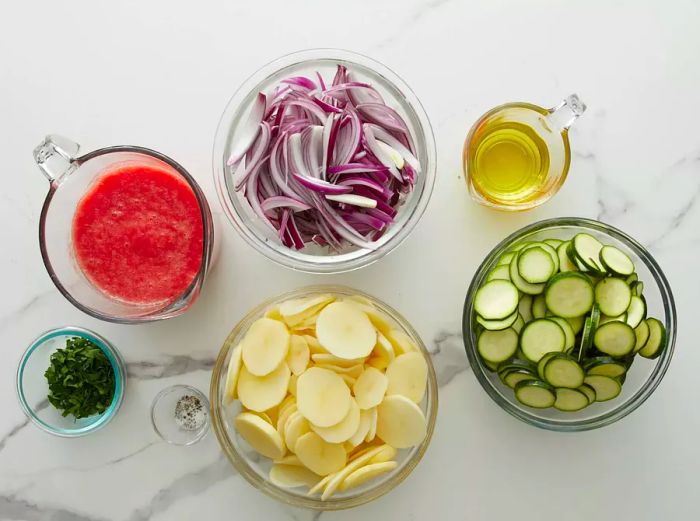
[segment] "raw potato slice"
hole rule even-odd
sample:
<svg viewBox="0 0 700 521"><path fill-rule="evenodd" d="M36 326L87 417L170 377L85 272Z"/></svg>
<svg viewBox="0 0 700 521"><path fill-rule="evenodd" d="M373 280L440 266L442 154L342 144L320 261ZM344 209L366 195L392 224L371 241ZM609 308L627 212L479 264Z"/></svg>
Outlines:
<svg viewBox="0 0 700 521"><path fill-rule="evenodd" d="M283 488L293 488L303 486L312 487L319 482L322 478L308 469L302 466L279 464L274 464L271 469L269 475L270 480L273 484Z"/></svg>
<svg viewBox="0 0 700 521"><path fill-rule="evenodd" d="M387 358L381 357L373 357L368 358L366 364L379 370L382 371L386 370L391 361Z"/></svg>
<svg viewBox="0 0 700 521"><path fill-rule="evenodd" d="M284 411L279 414L278 420L276 424L276 429L283 437L284 433L284 429L287 421L292 414L298 412L298 409L295 403L287 407Z"/></svg>
<svg viewBox="0 0 700 521"><path fill-rule="evenodd" d="M297 440L296 447L296 453L300 461L310 470L320 476L325 476L341 469L346 465L346 453L342 445L338 444L332 444L325 441L315 432L310 432L303 435Z"/></svg>
<svg viewBox="0 0 700 521"><path fill-rule="evenodd" d="M288 386L288 391L292 396L296 396L297 386L298 376L291 374Z"/></svg>
<svg viewBox="0 0 700 521"><path fill-rule="evenodd" d="M370 428L367 435L365 439L366 442L371 442L376 437L378 420L378 413L376 407L369 410L368 411L370 415Z"/></svg>
<svg viewBox="0 0 700 521"><path fill-rule="evenodd" d="M274 320L280 321L284 320L281 314L278 306L273 306L266 311L264 315L266 318L270 318Z"/></svg>
<svg viewBox="0 0 700 521"><path fill-rule="evenodd" d="M349 375L345 374L339 374L348 387L348 388L352 390L353 386L355 385L356 379Z"/></svg>
<svg viewBox="0 0 700 521"><path fill-rule="evenodd" d="M276 425L278 419L279 411L279 406L275 406L263 412L265 413L270 420L270 422L273 426Z"/></svg>
<svg viewBox="0 0 700 521"><path fill-rule="evenodd" d="M360 445L364 440L368 433L370 428L371 418L371 414L365 410L360 410L360 419L358 427L356 431L349 439L347 443L349 443L352 449Z"/></svg>
<svg viewBox="0 0 700 521"><path fill-rule="evenodd" d="M389 395L398 394L406 397L417 403L422 400L426 389L428 368L424 356L419 352L413 352L400 355L390 364L386 371L386 377L388 381L388 387L386 393Z"/></svg>
<svg viewBox="0 0 700 521"><path fill-rule="evenodd" d="M352 367L359 364L363 364L365 359L364 358L350 359L351 360L335 357L334 355L327 353L316 353L311 355L311 359L318 365L324 364L328 364L340 367Z"/></svg>
<svg viewBox="0 0 700 521"><path fill-rule="evenodd" d="M396 461L387 461L385 462L369 464L359 468L349 475L340 485L340 490L345 490L357 487L368 481L393 470L399 465Z"/></svg>
<svg viewBox="0 0 700 521"><path fill-rule="evenodd" d="M297 376L303 373L308 366L310 358L310 350L307 342L303 336L295 335L291 335L290 340L290 345L287 357L287 363L293 374Z"/></svg>
<svg viewBox="0 0 700 521"><path fill-rule="evenodd" d="M410 352L419 351L418 348L410 337L404 332L397 329L392 329L387 336L394 349L395 355L398 355Z"/></svg>
<svg viewBox="0 0 700 521"><path fill-rule="evenodd" d="M274 371L287 356L290 340L290 335L285 325L281 322L268 318L261 318L254 322L244 336L242 343L242 356L244 364L250 373L256 376L264 376Z"/></svg>
<svg viewBox="0 0 700 521"><path fill-rule="evenodd" d="M298 412L291 414L285 423L284 430L284 440L287 447L290 451L295 452L296 443L299 437L311 431L308 421Z"/></svg>
<svg viewBox="0 0 700 521"><path fill-rule="evenodd" d="M290 327L292 331L300 333L307 333L312 334L316 323L317 315L313 315L313 316L305 318L304 320Z"/></svg>
<svg viewBox="0 0 700 521"><path fill-rule="evenodd" d="M295 454L288 454L282 458L272 461L276 464L287 465L304 466Z"/></svg>
<svg viewBox="0 0 700 521"><path fill-rule="evenodd" d="M329 364L317 364L317 368L318 367L330 370L338 374L344 374L348 375L353 378L358 378L362 374L363 370L363 365L359 364L351 367L342 367Z"/></svg>
<svg viewBox="0 0 700 521"><path fill-rule="evenodd" d="M309 335L304 335L304 338L307 342L311 354L321 354L323 353L328 354L328 351L324 348L321 345L315 336Z"/></svg>
<svg viewBox="0 0 700 521"><path fill-rule="evenodd" d="M350 439L358 429L360 424L360 409L355 400L351 398L349 411L343 419L337 424L330 427L319 427L311 424L310 428L325 440L330 443L342 443Z"/></svg>
<svg viewBox="0 0 700 521"><path fill-rule="evenodd" d="M260 412L250 411L254 414L255 414L260 417L264 420L271 425L273 425L271 420L269 416L265 413L267 412Z"/></svg>
<svg viewBox="0 0 700 521"><path fill-rule="evenodd" d="M427 430L426 420L422 411L413 401L401 395L392 395L386 397L382 403L377 407L377 423L376 434L386 443L397 449L412 447L418 445L424 440Z"/></svg>
<svg viewBox="0 0 700 521"><path fill-rule="evenodd" d="M368 356L374 347L377 339L377 332L365 313L349 302L335 302L325 307L318 316L316 327L317 337L321 345L337 358L352 359Z"/></svg>
<svg viewBox="0 0 700 521"><path fill-rule="evenodd" d="M397 453L397 450L389 445L382 445L382 451L376 454L375 456L371 458L370 463L380 463L392 460L394 459Z"/></svg>
<svg viewBox="0 0 700 521"><path fill-rule="evenodd" d="M338 423L346 416L350 408L351 398L349 388L339 375L327 369L311 367L298 378L297 385L297 406L302 415L315 425L319 427L329 427Z"/></svg>
<svg viewBox="0 0 700 521"><path fill-rule="evenodd" d="M281 315L286 319L289 317L294 317L309 311L318 306L329 303L335 300L333 296L328 294L324 294L317 296L306 298L288 300L279 305L279 310Z"/></svg>
<svg viewBox="0 0 700 521"><path fill-rule="evenodd" d="M325 488L326 484L331 480L334 474L329 474L323 478L315 485L311 488L307 494L308 496L312 496L316 494Z"/></svg>
<svg viewBox="0 0 700 521"><path fill-rule="evenodd" d="M290 373L288 366L283 362L277 368L267 375L262 377L253 375L248 371L246 365L241 368L238 384L238 397L245 408L258 412L263 412L279 404L287 395Z"/></svg>
<svg viewBox="0 0 700 521"><path fill-rule="evenodd" d="M341 470L332 475L330 479L325 486L321 499L324 500L328 499L338 488L341 484L351 473L365 464L381 451L381 447L377 447L370 449L349 463Z"/></svg>
<svg viewBox="0 0 700 521"><path fill-rule="evenodd" d="M391 321L384 313L376 309L372 302L364 297L358 295L358 296L349 297L347 301L355 305L366 314L372 323L378 331L385 335L392 329Z"/></svg>
<svg viewBox="0 0 700 521"><path fill-rule="evenodd" d="M228 367L226 384L224 398L224 403L229 404L237 398L237 387L241 366L241 345L239 344L233 349Z"/></svg>
<svg viewBox="0 0 700 521"><path fill-rule="evenodd" d="M392 344L384 335L379 332L377 336L377 342L373 351L373 356L387 359L390 363L395 357L394 348Z"/></svg>
<svg viewBox="0 0 700 521"><path fill-rule="evenodd" d="M370 409L380 404L383 399L388 387L388 379L386 375L379 370L373 367L367 367L357 379L353 387L353 393L360 408L364 410Z"/></svg>
<svg viewBox="0 0 700 521"><path fill-rule="evenodd" d="M285 445L280 435L273 427L260 417L252 413L246 412L242 412L234 420L236 430L247 443L260 454L272 459L278 459L283 457L285 453Z"/></svg>
<svg viewBox="0 0 700 521"><path fill-rule="evenodd" d="M384 444L378 445L374 443L363 442L360 446L356 447L350 454L349 452L348 462L351 462L367 453L372 450L383 447L388 446Z"/></svg>

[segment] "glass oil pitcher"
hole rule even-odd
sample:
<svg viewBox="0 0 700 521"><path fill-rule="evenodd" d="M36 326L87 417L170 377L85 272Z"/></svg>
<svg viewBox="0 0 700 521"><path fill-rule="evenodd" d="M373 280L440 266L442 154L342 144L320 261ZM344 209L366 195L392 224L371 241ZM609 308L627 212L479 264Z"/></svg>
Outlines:
<svg viewBox="0 0 700 521"><path fill-rule="evenodd" d="M465 176L471 196L479 203L501 210L514 211L530 209L544 203L557 192L565 180L569 169L571 157L568 130L573 123L585 110L586 106L574 93L552 109L546 109L530 103L510 103L496 107L485 114L473 125L465 141L463 153Z"/></svg>

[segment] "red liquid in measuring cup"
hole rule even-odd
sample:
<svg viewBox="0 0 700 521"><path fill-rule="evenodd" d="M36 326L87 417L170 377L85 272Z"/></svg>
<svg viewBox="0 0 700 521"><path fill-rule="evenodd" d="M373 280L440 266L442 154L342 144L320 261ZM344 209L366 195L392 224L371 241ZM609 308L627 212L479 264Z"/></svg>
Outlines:
<svg viewBox="0 0 700 521"><path fill-rule="evenodd" d="M199 206L193 190L181 177L156 166L131 164L108 170L97 178L79 202L73 219L72 232L74 253L78 264L85 275L98 289L113 298L130 303L149 304L171 301L180 296L192 282L200 269L203 251L203 224Z"/></svg>

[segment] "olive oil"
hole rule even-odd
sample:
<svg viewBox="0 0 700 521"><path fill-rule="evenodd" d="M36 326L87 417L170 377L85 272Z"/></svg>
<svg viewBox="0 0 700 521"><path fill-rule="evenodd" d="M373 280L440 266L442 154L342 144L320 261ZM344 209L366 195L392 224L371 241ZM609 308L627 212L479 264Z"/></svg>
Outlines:
<svg viewBox="0 0 700 521"><path fill-rule="evenodd" d="M531 208L543 202L556 192L566 177L570 161L570 152L568 138L568 127L584 108L574 115L572 101L567 100L557 108L548 110L535 105L524 103L514 103L497 107L483 116L473 127L465 143L464 152L464 166L470 191L479 202L501 209L516 210Z"/></svg>

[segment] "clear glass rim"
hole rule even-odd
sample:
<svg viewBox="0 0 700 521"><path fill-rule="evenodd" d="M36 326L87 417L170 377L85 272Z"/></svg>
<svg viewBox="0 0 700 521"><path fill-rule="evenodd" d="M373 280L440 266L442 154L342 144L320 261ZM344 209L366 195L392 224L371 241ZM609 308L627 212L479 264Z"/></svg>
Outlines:
<svg viewBox="0 0 700 521"><path fill-rule="evenodd" d="M210 409L209 400L203 392L193 386L182 384L175 384L165 388L158 392L151 403L150 416L152 426L157 435L164 441L169 444L176 446L190 446L198 442L204 438L209 431L211 422L210 419L210 413L206 416L205 423L193 438L183 443L179 443L165 436L163 432L158 427L155 418L155 411L158 403L165 395L178 389L184 389L198 397Z"/></svg>
<svg viewBox="0 0 700 521"><path fill-rule="evenodd" d="M437 378L429 352L419 335L403 316L392 307L373 296L353 288L337 285L315 285L302 287L266 300L248 312L234 327L225 340L217 357L212 373L210 389L210 401L212 426L221 447L234 468L254 487L276 500L293 506L322 511L342 510L362 505L374 500L388 493L408 477L422 459L430 444L434 432L438 409L438 393ZM425 357L428 367L427 412L427 433L425 438L412 456L393 474L373 488L360 495L323 501L317 498L294 495L260 477L229 442L223 418L218 414L221 403L219 396L219 382L223 374L227 369L224 365L229 352L233 347L233 339L268 307L277 302L292 298L298 298L313 293L331 293L349 295L359 295L369 299L383 312L390 316L414 341Z"/></svg>
<svg viewBox="0 0 700 521"><path fill-rule="evenodd" d="M54 195L60 187L59 179L52 181L41 210L39 226L39 241L42 260L52 281L61 294L72 304L81 311L93 317L104 321L122 324L132 324L166 319L180 314L182 300L196 299L206 276L212 257L214 238L214 227L210 208L204 194L196 181L186 169L169 157L154 150L139 146L125 145L118 145L98 149L73 159L72 163L79 165L91 159L112 153L129 152L146 155L162 161L174 169L186 181L193 191L198 203L203 225L203 245L202 260L198 271L192 282L184 292L172 302L167 303L163 307L150 311L146 314L127 317L119 317L105 313L84 304L74 297L62 283L53 269L46 246L45 234L47 214Z"/></svg>
<svg viewBox="0 0 700 521"><path fill-rule="evenodd" d="M117 349L105 338L91 330L75 326L63 326L46 331L33 340L22 355L16 374L16 391L22 410L32 422L44 431L60 437L76 437L83 436L101 429L110 422L122 405L127 382L127 371L123 360ZM113 368L115 376L115 392L112 402L105 412L96 420L88 425L77 429L64 429L55 427L39 418L26 399L23 386L23 377L27 362L36 349L49 340L61 336L76 336L84 338L94 343L104 352Z"/></svg>
<svg viewBox="0 0 700 521"><path fill-rule="evenodd" d="M638 241L613 226L591 219L572 217L564 217L544 220L527 226L511 234L494 247L479 267L468 289L463 310L462 328L466 353L474 374L485 391L500 407L513 416L531 425L548 430L562 432L575 432L596 429L613 423L628 415L644 403L659 385L669 366L675 348L676 330L676 306L669 283L657 262ZM626 403L594 418L577 421L544 420L533 415L503 398L494 387L487 375L476 349L476 344L473 332L473 296L484 280L493 263L506 247L530 234L556 226L576 226L586 228L607 234L622 242L635 252L650 271L659 289L664 309L667 332L667 347L657 360L653 372L647 380Z"/></svg>
<svg viewBox="0 0 700 521"><path fill-rule="evenodd" d="M227 218L247 243L270 260L289 268L308 273L340 273L355 270L375 262L392 251L406 239L424 214L432 193L436 176L436 148L433 130L426 112L415 93L395 72L383 64L365 55L342 49L328 48L314 48L286 54L267 63L246 79L230 98L217 126L213 150L213 172L216 191ZM282 248L276 249L261 239L243 222L243 218L230 200L225 181L227 173L224 154L227 144L230 123L243 108L242 104L246 97L271 75L283 68L302 62L312 62L316 60L336 60L359 65L382 77L400 91L415 114L422 139L425 143L426 153L425 183L411 214L401 228L385 243L375 250L366 250L362 255L347 259L321 260L328 257L308 255L309 259L293 257Z"/></svg>

